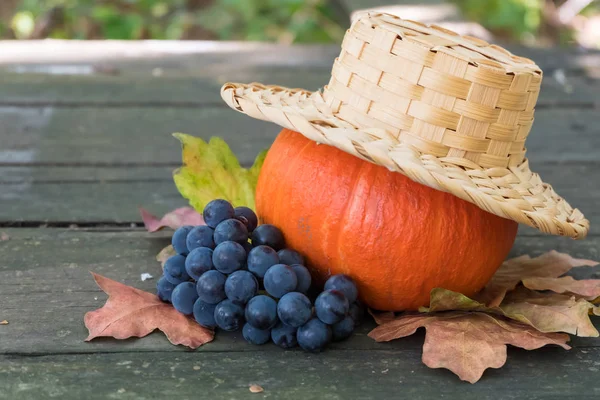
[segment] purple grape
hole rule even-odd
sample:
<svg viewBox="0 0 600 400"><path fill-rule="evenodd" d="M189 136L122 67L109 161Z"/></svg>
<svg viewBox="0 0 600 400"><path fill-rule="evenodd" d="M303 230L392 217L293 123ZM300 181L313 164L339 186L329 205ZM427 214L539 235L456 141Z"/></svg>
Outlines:
<svg viewBox="0 0 600 400"><path fill-rule="evenodd" d="M186 271L185 266L185 262L186 258L181 255L177 255L169 257L165 262L163 272L165 277L171 284L177 285L185 281L188 281L190 278Z"/></svg>
<svg viewBox="0 0 600 400"><path fill-rule="evenodd" d="M230 241L226 241L219 244L214 251L212 259L215 269L223 273L228 274L238 270L243 269L246 264L246 253L242 245L236 242Z"/></svg>
<svg viewBox="0 0 600 400"><path fill-rule="evenodd" d="M274 265L279 264L279 258L276 251L270 247L265 245L260 245L255 247L248 253L248 257L247 262L248 270L254 274L258 278L262 279L269 268Z"/></svg>
<svg viewBox="0 0 600 400"><path fill-rule="evenodd" d="M245 315L247 322L256 328L262 330L271 329L277 322L277 302L270 297L263 295L259 295L251 298L246 306Z"/></svg>
<svg viewBox="0 0 600 400"><path fill-rule="evenodd" d="M312 280L310 273L305 266L298 264L294 264L296 265L291 265L291 269L292 268L296 274L298 282L298 284L295 291L306 294L309 290L311 286Z"/></svg>
<svg viewBox="0 0 600 400"><path fill-rule="evenodd" d="M246 226L242 222L237 219L228 219L223 221L215 228L214 233L214 240L217 245L226 241L233 241L241 244L242 245L248 241L248 232Z"/></svg>
<svg viewBox="0 0 600 400"><path fill-rule="evenodd" d="M330 327L317 318L313 318L304 325L297 329L297 340L300 347L306 351L313 352L318 352L323 350L328 345L331 340L332 335Z"/></svg>
<svg viewBox="0 0 600 400"><path fill-rule="evenodd" d="M224 287L226 280L226 276L223 274L215 270L211 270L204 273L197 281L196 288L199 298L203 301L209 304L217 304L226 298Z"/></svg>
<svg viewBox="0 0 600 400"><path fill-rule="evenodd" d="M315 308L317 316L323 323L330 324L334 324L342 320L348 314L349 306L348 300L342 292L335 290L324 290L317 298L315 302Z"/></svg>
<svg viewBox="0 0 600 400"><path fill-rule="evenodd" d="M348 315L343 319L339 322L336 323L331 326L332 336L333 341L340 341L346 339L351 336L354 329L354 321L350 315Z"/></svg>
<svg viewBox="0 0 600 400"><path fill-rule="evenodd" d="M193 313L194 304L198 298L198 295L194 283L190 282L183 282L176 286L172 293L171 300L174 308L182 314L189 315Z"/></svg>
<svg viewBox="0 0 600 400"><path fill-rule="evenodd" d="M297 286L298 282L295 272L291 267L283 264L278 264L269 268L265 274L263 283L266 291L272 296L279 299L287 293L294 291Z"/></svg>
<svg viewBox="0 0 600 400"><path fill-rule="evenodd" d="M196 248L203 247L214 249L215 247L215 243L213 237L214 233L213 229L205 225L195 226L187 235L186 244L189 252Z"/></svg>
<svg viewBox="0 0 600 400"><path fill-rule="evenodd" d="M244 308L228 299L222 301L215 307L214 316L215 321L218 327L226 331L236 331L240 329L244 322Z"/></svg>
<svg viewBox="0 0 600 400"><path fill-rule="evenodd" d="M175 285L168 281L164 275L157 281L157 295L162 301L167 302L171 302L172 291L174 290L177 285Z"/></svg>
<svg viewBox="0 0 600 400"><path fill-rule="evenodd" d="M281 322L279 322L276 326L271 329L271 338L273 342L278 346L285 349L289 349L294 347L298 345L297 338L297 329L286 325Z"/></svg>
<svg viewBox="0 0 600 400"><path fill-rule="evenodd" d="M231 204L227 201L222 199L213 200L206 205L203 211L203 218L205 222L208 226L215 229L218 224L227 219L233 218L235 214L234 209Z"/></svg>
<svg viewBox="0 0 600 400"><path fill-rule="evenodd" d="M185 266L187 274L193 279L197 281L201 275L213 268L213 264L212 260L213 250L209 248L205 247L196 248L189 253L185 261Z"/></svg>
<svg viewBox="0 0 600 400"><path fill-rule="evenodd" d="M343 293L346 297L349 303L353 303L357 300L358 294L358 290L355 283L352 278L347 275L339 274L330 277L325 283L324 290L337 290Z"/></svg>
<svg viewBox="0 0 600 400"><path fill-rule="evenodd" d="M304 257L299 253L291 249L286 249L278 250L278 254L280 261L280 263L288 265L292 265L297 264L304 265Z"/></svg>
<svg viewBox="0 0 600 400"><path fill-rule="evenodd" d="M249 300L255 296L258 290L258 282L252 273L243 270L232 272L227 279L225 283L225 291L227 298L239 304L246 304Z"/></svg>
<svg viewBox="0 0 600 400"><path fill-rule="evenodd" d="M248 232L253 232L256 228L258 224L258 219L256 213L251 209L244 206L234 208L235 217L239 219L243 222L245 222Z"/></svg>
<svg viewBox="0 0 600 400"><path fill-rule="evenodd" d="M210 304L205 302L198 298L194 304L193 309L193 314L196 321L202 326L209 328L215 328L217 325L214 318L214 311L216 307L216 304Z"/></svg>
<svg viewBox="0 0 600 400"><path fill-rule="evenodd" d="M278 251L285 247L285 241L282 232L276 227L272 225L268 224L264 224L259 226L253 231L252 236L252 242L255 247L259 245L266 245Z"/></svg>
<svg viewBox="0 0 600 400"><path fill-rule="evenodd" d="M186 256L189 252L186 242L188 234L193 228L193 226L182 226L175 231L172 237L171 242L174 249L177 253Z"/></svg>
<svg viewBox="0 0 600 400"><path fill-rule="evenodd" d="M299 327L305 324L312 316L312 304L308 297L301 293L296 292L292 292L284 295L278 302L277 309L279 319L286 325L294 327Z"/></svg>
<svg viewBox="0 0 600 400"><path fill-rule="evenodd" d="M257 345L261 345L266 343L270 340L271 336L271 329L261 330L256 328L248 323L246 323L243 328L242 331L244 339L249 343Z"/></svg>

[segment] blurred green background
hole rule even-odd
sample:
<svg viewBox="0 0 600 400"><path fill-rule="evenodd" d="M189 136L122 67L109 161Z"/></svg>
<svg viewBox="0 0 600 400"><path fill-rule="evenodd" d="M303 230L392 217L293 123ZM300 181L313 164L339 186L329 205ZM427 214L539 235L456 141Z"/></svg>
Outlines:
<svg viewBox="0 0 600 400"><path fill-rule="evenodd" d="M198 39L274 41L283 43L334 42L340 41L349 21L348 12L344 5L344 0L0 0L0 37L7 39L36 39L45 38L82 39ZM448 0L458 6L465 18L479 23L504 40L535 44L538 38L543 38L545 44L577 44L577 31L584 22L599 15L600 10L599 1L583 0ZM574 17L566 22L561 20L559 11L568 1L580 8ZM401 3L419 4L418 0L410 2ZM399 1L389 0L390 5Z"/></svg>

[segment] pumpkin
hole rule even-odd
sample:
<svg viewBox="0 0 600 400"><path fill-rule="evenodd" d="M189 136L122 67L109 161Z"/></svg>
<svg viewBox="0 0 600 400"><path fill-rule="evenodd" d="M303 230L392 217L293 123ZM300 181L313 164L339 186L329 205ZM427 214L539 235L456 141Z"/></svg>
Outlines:
<svg viewBox="0 0 600 400"><path fill-rule="evenodd" d="M282 229L288 246L302 253L317 282L323 282L328 276L341 273L350 275L357 282L361 300L371 308L390 311L411 310L428 305L430 290L439 287L459 292L469 296L474 295L488 282L510 251L517 232L518 223L489 213L448 193L438 191L412 181L403 175L360 159L328 145L320 145L296 132L284 129L277 137L266 158L257 183L256 207L262 223L272 224Z"/></svg>

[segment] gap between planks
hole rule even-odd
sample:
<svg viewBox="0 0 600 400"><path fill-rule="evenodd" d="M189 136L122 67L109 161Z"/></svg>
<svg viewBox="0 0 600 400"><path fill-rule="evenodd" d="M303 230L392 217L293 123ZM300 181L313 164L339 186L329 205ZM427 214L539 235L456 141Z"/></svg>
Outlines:
<svg viewBox="0 0 600 400"><path fill-rule="evenodd" d="M209 108L229 108L224 102L181 101L62 101L58 100L36 101L0 101L0 107L29 108L42 108L49 107L61 109L79 108L115 108L119 109L126 108L167 108L197 109L198 107ZM587 101L578 102L553 100L545 100L541 99L536 105L536 109L572 109L591 110L600 109L600 103Z"/></svg>

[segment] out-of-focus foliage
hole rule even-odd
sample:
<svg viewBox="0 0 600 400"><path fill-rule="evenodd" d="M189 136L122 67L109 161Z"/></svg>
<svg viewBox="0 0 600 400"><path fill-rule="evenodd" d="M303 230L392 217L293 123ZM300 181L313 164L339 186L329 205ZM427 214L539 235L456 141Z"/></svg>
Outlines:
<svg viewBox="0 0 600 400"><path fill-rule="evenodd" d="M339 42L349 21L348 11L342 6L344 0L0 0L0 38L37 39L46 37L76 39L209 39L271 41L286 43L322 42ZM566 5L586 4L586 0L445 0L457 5L467 19L478 22L491 31L499 38L534 44L555 44L561 42L573 42L575 37L578 43L591 42L579 40L585 31L594 31L596 35L594 40L598 40L597 28L593 29L600 19L600 0L592 1L584 10L576 9L577 18L572 18L567 22L557 22L558 9ZM400 3L406 4L407 0L389 0L389 4ZM419 4L420 0L411 0L410 4Z"/></svg>
<svg viewBox="0 0 600 400"><path fill-rule="evenodd" d="M322 0L216 0L206 13L199 15L202 25L217 33L220 38L231 40L239 39L256 40L266 40L288 42L325 42L342 40L344 29L336 21L336 14L328 1Z"/></svg>
<svg viewBox="0 0 600 400"><path fill-rule="evenodd" d="M543 37L550 39L550 43L572 43L574 37L585 23L594 23L587 19L600 13L600 1L596 0L585 3L563 0L449 0L458 6L467 18L478 22L497 35L506 38L528 43L537 43ZM584 8L577 10L573 19L569 21L560 21L559 15L561 6L578 7L575 3L583 4Z"/></svg>
<svg viewBox="0 0 600 400"><path fill-rule="evenodd" d="M487 28L494 31L504 33L506 36L521 40L527 35L533 35L538 31L542 18L542 0L453 0L461 9L466 17L479 22Z"/></svg>
<svg viewBox="0 0 600 400"><path fill-rule="evenodd" d="M341 25L348 18L334 1L328 0L0 0L0 18L0 37L31 38L108 39L217 39L274 41L291 43L302 42L330 42L340 40L344 32ZM12 12L8 12L12 2Z"/></svg>

